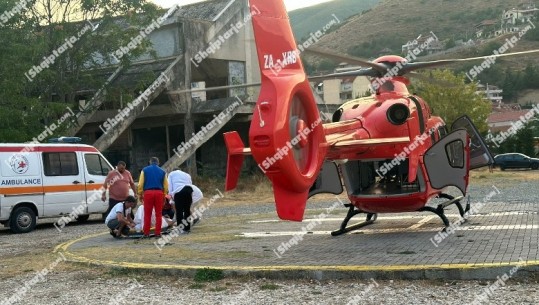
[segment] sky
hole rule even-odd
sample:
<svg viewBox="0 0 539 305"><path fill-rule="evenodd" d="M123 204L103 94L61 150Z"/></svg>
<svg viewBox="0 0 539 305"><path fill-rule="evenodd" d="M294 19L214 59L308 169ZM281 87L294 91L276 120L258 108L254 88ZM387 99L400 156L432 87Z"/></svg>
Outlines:
<svg viewBox="0 0 539 305"><path fill-rule="evenodd" d="M288 11L304 7L315 5L320 3L332 1L333 0L284 0ZM183 5L205 1L203 0L149 0L165 8L171 7L172 5L177 4ZM266 0L269 1L274 1L272 0Z"/></svg>

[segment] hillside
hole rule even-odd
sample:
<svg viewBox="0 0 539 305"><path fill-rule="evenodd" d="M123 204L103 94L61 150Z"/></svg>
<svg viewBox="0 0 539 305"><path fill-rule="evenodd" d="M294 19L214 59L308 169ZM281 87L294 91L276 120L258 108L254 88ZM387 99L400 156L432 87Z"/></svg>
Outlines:
<svg viewBox="0 0 539 305"><path fill-rule="evenodd" d="M337 30L323 37L318 46L341 52L350 53L354 48L367 47L363 44L378 44L381 48L388 47L399 53L402 45L422 34L426 34L432 31L438 36L440 40L474 38L475 34L475 25L487 19L499 19L504 9L516 7L524 1L520 0L489 0L488 3L482 0L384 0L380 4L364 14L353 16ZM532 1L539 6L539 0Z"/></svg>
<svg viewBox="0 0 539 305"><path fill-rule="evenodd" d="M334 52L372 59L379 56L379 52L386 48L390 48L392 54L400 55L402 45L422 34L427 34L432 31L442 41L475 39L476 25L486 20L500 20L503 10L520 7L521 3L530 3L530 0L489 0L488 3L482 0L384 0L371 10L351 17L337 30L326 34L315 47L330 50ZM480 74L479 79L483 82L497 85L503 87L506 101L514 101L519 91L519 87L514 84L517 80L511 76L524 70L528 64L538 66L539 54L497 59L493 67ZM510 38L518 35L510 33L494 38L478 41L476 45L462 50L441 55L435 54L418 60L432 60L452 58L460 58L490 55ZM539 13L534 21L538 25L536 29L525 35L514 48L510 48L506 53L535 49L539 49ZM319 71L329 71L335 64L319 58L306 56L306 67L315 67ZM446 66L460 72L468 71L475 65L481 65L480 61L471 63ZM519 79L520 83L539 82L535 79ZM539 8L539 0L533 0L532 2Z"/></svg>
<svg viewBox="0 0 539 305"><path fill-rule="evenodd" d="M343 22L351 16L355 15L372 8L378 4L382 0L335 0L330 2L321 4L314 6L296 10L290 12L289 15L296 40L300 40L316 30L320 29L333 19L333 13Z"/></svg>

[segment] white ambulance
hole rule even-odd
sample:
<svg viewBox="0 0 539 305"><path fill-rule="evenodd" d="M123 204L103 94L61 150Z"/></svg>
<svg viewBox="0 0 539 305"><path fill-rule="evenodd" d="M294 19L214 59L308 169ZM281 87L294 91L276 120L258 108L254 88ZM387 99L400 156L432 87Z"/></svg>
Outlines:
<svg viewBox="0 0 539 305"><path fill-rule="evenodd" d="M101 214L106 212L109 203L101 201L102 187L108 172L112 169L111 165L97 149L89 145L57 143L59 144L0 144L0 223L10 227L14 233L24 233L32 231L36 227L37 218L66 218L82 222L87 220L90 214Z"/></svg>

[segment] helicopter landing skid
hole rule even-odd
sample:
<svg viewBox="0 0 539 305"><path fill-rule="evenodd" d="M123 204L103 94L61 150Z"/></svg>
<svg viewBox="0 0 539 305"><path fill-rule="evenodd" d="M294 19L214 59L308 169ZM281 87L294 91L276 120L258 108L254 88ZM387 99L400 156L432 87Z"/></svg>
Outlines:
<svg viewBox="0 0 539 305"><path fill-rule="evenodd" d="M343 221L339 230L333 231L331 233L332 236L336 236L344 234L353 230L355 230L371 224L377 219L377 213L369 213L361 211L356 209L354 205L350 204L345 204L349 209L345 218ZM366 213L367 215L366 221L346 227L351 218L358 214L362 213Z"/></svg>
<svg viewBox="0 0 539 305"><path fill-rule="evenodd" d="M438 195L438 198L444 198L449 200L445 202L440 204L436 208L425 206L417 211L423 212L421 211L426 211L434 213L440 217L443 222L445 227L442 231L445 232L446 228L450 226L449 220L446 217L444 209L450 205L455 204L459 211L460 216L466 221L465 215L470 209L470 204L471 203L467 202L465 210L460 202L463 198L463 196L456 197L446 194L442 193Z"/></svg>

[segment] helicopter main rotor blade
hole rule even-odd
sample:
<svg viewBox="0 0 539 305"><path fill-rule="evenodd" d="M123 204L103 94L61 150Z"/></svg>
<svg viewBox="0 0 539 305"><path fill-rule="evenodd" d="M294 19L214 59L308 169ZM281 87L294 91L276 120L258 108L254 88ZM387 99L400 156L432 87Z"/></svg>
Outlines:
<svg viewBox="0 0 539 305"><path fill-rule="evenodd" d="M380 77L387 73L388 69L385 65L373 62L356 57L343 55L335 53L328 51L323 51L319 49L313 48L308 48L304 51L311 54L329 58L337 60L369 67L380 73L375 76Z"/></svg>
<svg viewBox="0 0 539 305"><path fill-rule="evenodd" d="M378 75L377 71L368 67L367 69L361 69L350 71L325 75L318 76L308 77L310 81L318 81L327 79L331 79L340 77L359 76L366 76L377 77ZM179 94L201 92L207 92L223 90L232 89L254 87L262 85L258 82L256 83L243 84L237 85L233 85L213 87L202 88L196 89L191 89L177 90L169 91L169 94Z"/></svg>
<svg viewBox="0 0 539 305"><path fill-rule="evenodd" d="M490 59L491 58L496 58L514 56L536 53L538 53L539 49L535 49L537 50L533 50L518 52L502 54L496 54L485 56L467 58L459 59L451 59L434 61L426 62L418 62L406 63L403 67L399 72L399 76L419 69L436 67L455 63L473 61Z"/></svg>
<svg viewBox="0 0 539 305"><path fill-rule="evenodd" d="M343 72L329 74L325 75L308 77L310 81L317 81L336 78L344 77L357 76L363 76L378 77L378 71L375 70L371 68L367 68L365 69L361 69Z"/></svg>
<svg viewBox="0 0 539 305"><path fill-rule="evenodd" d="M225 86L211 87L205 88L193 89L177 90L167 92L170 94L181 94L186 93L203 92L207 92L223 90L240 88L244 88L260 86L262 84L260 83L252 83L248 84L233 85Z"/></svg>
<svg viewBox="0 0 539 305"><path fill-rule="evenodd" d="M319 76L309 77L309 80L316 81L340 77L359 76L381 77L387 73L388 68L384 65L349 56L345 56L334 53L317 50L310 48L307 52L314 54L358 64L369 66L370 68L356 70ZM430 68L463 62L482 60L493 58L497 58L539 53L539 49L526 51L485 56L457 59L452 59L424 62L405 63L397 75L402 76L419 69ZM260 86L261 83L246 84L192 89L170 91L170 94L181 94L191 92L206 92L231 89L243 88ZM409 75L424 81L432 82L436 82L434 79L425 77L419 74L413 73Z"/></svg>
<svg viewBox="0 0 539 305"><path fill-rule="evenodd" d="M427 83L433 84L441 87L450 88L454 88L458 86L454 84L446 81L436 79L431 76L430 78L429 76L416 72L411 72L405 77L411 77L416 79L422 82Z"/></svg>

